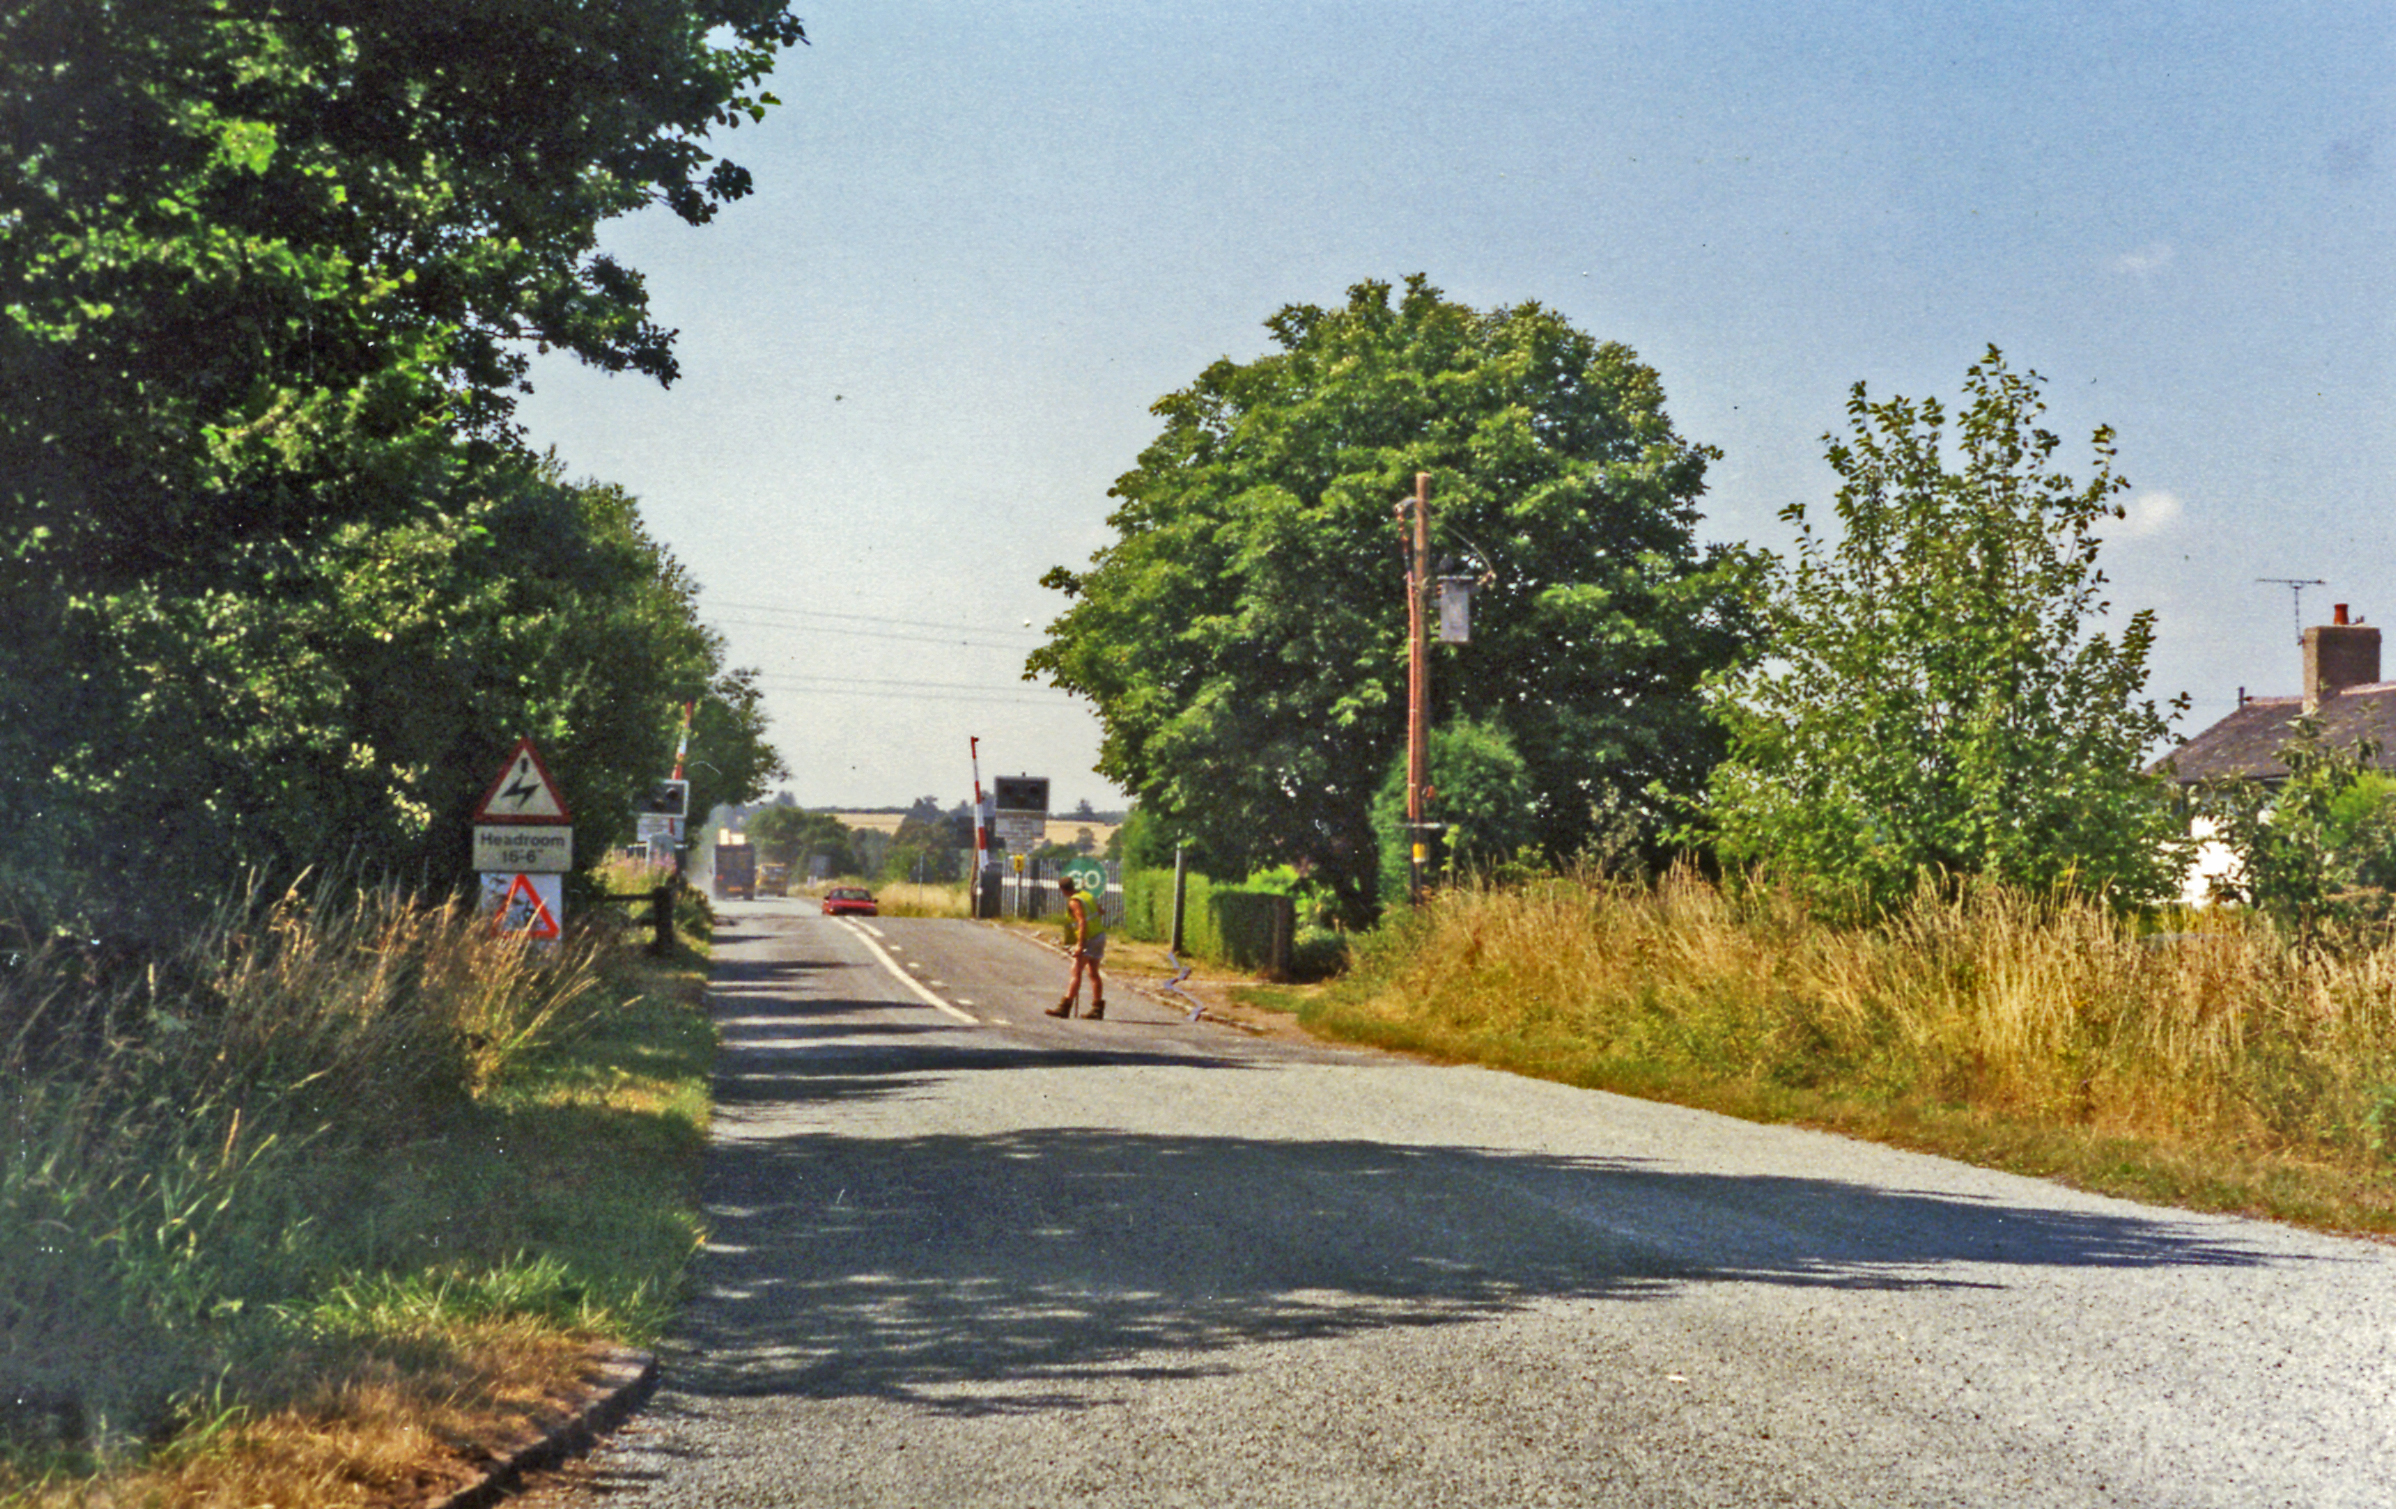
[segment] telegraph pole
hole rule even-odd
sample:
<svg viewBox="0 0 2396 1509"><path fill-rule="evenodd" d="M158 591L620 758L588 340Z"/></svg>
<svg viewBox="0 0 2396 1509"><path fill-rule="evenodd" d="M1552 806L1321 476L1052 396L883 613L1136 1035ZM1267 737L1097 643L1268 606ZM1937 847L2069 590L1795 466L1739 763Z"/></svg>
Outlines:
<svg viewBox="0 0 2396 1509"><path fill-rule="evenodd" d="M1430 565L1427 516L1430 473L1418 471L1412 503L1413 519L1411 562L1407 577L1409 620L1409 713L1406 806L1410 860L1410 902L1419 901L1426 861L1424 791L1429 779L1428 730L1430 702L1428 636Z"/></svg>

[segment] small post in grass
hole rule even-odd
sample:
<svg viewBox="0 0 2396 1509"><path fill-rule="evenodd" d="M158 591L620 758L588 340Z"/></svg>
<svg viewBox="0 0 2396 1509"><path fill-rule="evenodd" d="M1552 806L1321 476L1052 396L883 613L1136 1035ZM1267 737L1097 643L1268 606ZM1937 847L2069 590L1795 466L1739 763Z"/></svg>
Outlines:
<svg viewBox="0 0 2396 1509"><path fill-rule="evenodd" d="M659 885L651 891L653 935L651 953L662 958L671 954L674 943L674 923L673 919L674 887L669 883Z"/></svg>

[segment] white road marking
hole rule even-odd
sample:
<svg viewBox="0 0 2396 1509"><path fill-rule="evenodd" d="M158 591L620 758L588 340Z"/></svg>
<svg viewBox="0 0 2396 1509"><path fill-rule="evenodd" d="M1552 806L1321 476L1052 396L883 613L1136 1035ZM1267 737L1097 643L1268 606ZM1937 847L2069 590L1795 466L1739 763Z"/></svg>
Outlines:
<svg viewBox="0 0 2396 1509"><path fill-rule="evenodd" d="M888 972L928 1005L967 1025L981 1025L979 1020L947 1003L915 980L874 940L879 931L847 918L834 918L836 922L858 936L859 940Z"/></svg>

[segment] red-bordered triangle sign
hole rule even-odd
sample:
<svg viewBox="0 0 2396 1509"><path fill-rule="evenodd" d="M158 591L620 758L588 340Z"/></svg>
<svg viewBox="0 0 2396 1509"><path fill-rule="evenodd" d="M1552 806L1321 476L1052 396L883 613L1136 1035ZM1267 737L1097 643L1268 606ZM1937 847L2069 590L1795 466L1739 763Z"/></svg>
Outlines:
<svg viewBox="0 0 2396 1509"><path fill-rule="evenodd" d="M473 820L482 823L563 823L571 821L570 814L530 738L523 738L475 810Z"/></svg>
<svg viewBox="0 0 2396 1509"><path fill-rule="evenodd" d="M518 874L514 879L496 911L492 930L499 933L521 932L537 941L556 941L560 935L559 923L539 894L530 875Z"/></svg>

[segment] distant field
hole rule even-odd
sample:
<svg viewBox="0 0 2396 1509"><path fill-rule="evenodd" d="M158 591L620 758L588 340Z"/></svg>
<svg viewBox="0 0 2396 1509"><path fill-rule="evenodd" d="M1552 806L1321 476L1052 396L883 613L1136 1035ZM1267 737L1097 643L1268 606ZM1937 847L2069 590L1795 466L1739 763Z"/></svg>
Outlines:
<svg viewBox="0 0 2396 1509"><path fill-rule="evenodd" d="M1046 826L1047 842L1069 844L1074 843L1080 830L1089 828L1099 849L1104 849L1118 824L1100 821L1077 820L1068 817L1052 819ZM840 811L831 814L852 829L894 833L900 824L903 814L892 812L860 812Z"/></svg>

